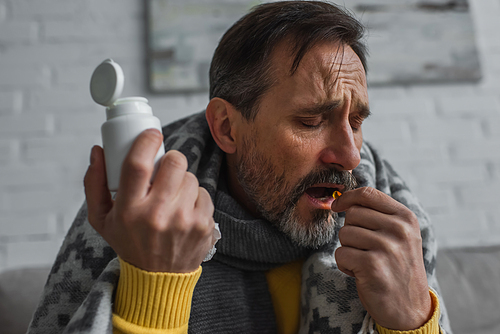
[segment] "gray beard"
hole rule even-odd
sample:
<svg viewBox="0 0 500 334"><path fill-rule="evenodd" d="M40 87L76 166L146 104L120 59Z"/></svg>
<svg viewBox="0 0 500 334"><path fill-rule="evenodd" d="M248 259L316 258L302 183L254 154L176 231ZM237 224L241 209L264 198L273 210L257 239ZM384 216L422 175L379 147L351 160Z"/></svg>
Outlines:
<svg viewBox="0 0 500 334"><path fill-rule="evenodd" d="M258 153L249 140L244 140L243 147L243 154L236 167L237 177L240 184L261 215L285 234L297 245L315 249L326 244L332 240L335 234L335 227L338 217L337 213L330 210L315 210L312 214L313 218L308 221L298 215L297 202L304 193L306 189L315 184L322 183L335 183L344 185L347 190L354 189L357 185L355 178L348 171L338 171L334 169L324 169L320 171L315 171L306 176L295 185L288 183L285 178L286 172L278 174L275 167L266 157Z"/></svg>
<svg viewBox="0 0 500 334"><path fill-rule="evenodd" d="M296 216L295 205L288 207L279 219L272 219L272 217L264 217L272 222L295 243L300 246L316 249L330 242L333 238L335 234L335 227L338 217L337 213L330 210L319 210L314 212L312 220L308 222L301 221L299 217Z"/></svg>

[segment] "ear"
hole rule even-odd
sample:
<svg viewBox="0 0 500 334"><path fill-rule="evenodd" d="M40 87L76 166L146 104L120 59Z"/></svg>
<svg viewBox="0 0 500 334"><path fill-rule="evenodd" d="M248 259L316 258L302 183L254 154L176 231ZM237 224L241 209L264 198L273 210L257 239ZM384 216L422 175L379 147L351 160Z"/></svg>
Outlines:
<svg viewBox="0 0 500 334"><path fill-rule="evenodd" d="M239 113L230 103L223 99L219 98L213 98L209 103L206 109L206 117L212 136L217 144L226 154L233 154L236 150L236 144L234 136L234 123L235 117L239 117Z"/></svg>

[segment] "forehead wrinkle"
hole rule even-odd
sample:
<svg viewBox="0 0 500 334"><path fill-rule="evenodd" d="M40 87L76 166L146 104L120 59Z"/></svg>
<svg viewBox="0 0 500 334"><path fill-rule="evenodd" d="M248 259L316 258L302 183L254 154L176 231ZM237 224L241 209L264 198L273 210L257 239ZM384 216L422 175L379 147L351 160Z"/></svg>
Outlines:
<svg viewBox="0 0 500 334"><path fill-rule="evenodd" d="M311 92L307 101L322 104L332 100L344 101L353 97L352 94L357 95L357 90L364 85L364 71L359 59L349 46L338 43L320 43L311 48L304 56L295 72L291 74L290 69L293 62L293 58L290 53L290 45L282 42L274 49L271 60L273 64L271 68L274 81L272 87L276 87L286 83L286 85L292 84L294 88L302 92L306 91ZM364 98L360 96L361 103L364 104ZM289 79L294 77L298 80L289 81Z"/></svg>
<svg viewBox="0 0 500 334"><path fill-rule="evenodd" d="M340 83L348 83L349 85L356 86L358 85L357 81L364 83L363 74L365 73L360 73L357 62L357 58L355 54L352 54L350 58L345 58L346 54L345 45L338 45L336 52L331 54L332 56L330 61L326 61L322 58L315 62L319 67L319 72L321 76L323 85L322 87L318 85L326 94L330 98L340 93L342 96L342 91L345 86ZM329 63L328 67L325 63Z"/></svg>
<svg viewBox="0 0 500 334"><path fill-rule="evenodd" d="M329 91L333 90L338 80L343 69L344 58L345 54L345 47L343 44L338 46L337 51L330 66L329 65L329 70L324 79L325 81L325 87L328 87ZM340 60L337 62L337 58Z"/></svg>
<svg viewBox="0 0 500 334"><path fill-rule="evenodd" d="M365 83L364 72L360 71L360 70L355 61L349 62L343 62L342 67L339 71L335 81L334 81L332 85L330 94L335 96L335 94L340 95L349 94L351 99L355 105L358 110L365 109L369 110L367 103L368 101L364 102L364 100L362 96L364 91L367 91L364 89ZM369 115L369 111L365 113Z"/></svg>

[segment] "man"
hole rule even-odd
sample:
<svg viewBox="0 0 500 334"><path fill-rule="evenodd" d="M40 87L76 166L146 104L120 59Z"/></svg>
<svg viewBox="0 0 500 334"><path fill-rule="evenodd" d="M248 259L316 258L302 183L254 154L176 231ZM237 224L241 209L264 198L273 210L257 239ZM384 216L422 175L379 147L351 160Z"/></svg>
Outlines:
<svg viewBox="0 0 500 334"><path fill-rule="evenodd" d="M163 128L166 151L152 184L153 158L163 138L155 129L143 132L134 143L124 163L117 197L112 200L106 184L103 150L94 146L85 180L86 203L74 223L56 260L40 305L32 322L30 333L82 332L157 333L368 333L376 331L380 333L438 333L441 326L448 330L434 275L435 245L426 215L393 170L362 139L361 124L369 114L365 69L366 64L361 25L341 9L327 3L294 1L260 5L234 25L222 39L214 55L210 73L210 101L206 111ZM223 233L213 260L201 263L213 244L214 218ZM338 200L331 197L334 190L344 193Z"/></svg>

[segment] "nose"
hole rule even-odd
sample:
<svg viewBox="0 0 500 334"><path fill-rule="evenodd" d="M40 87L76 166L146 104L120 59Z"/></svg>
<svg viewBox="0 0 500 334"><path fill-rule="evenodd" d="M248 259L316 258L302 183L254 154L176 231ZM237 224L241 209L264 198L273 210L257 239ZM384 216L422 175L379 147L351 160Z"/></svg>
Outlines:
<svg viewBox="0 0 500 334"><path fill-rule="evenodd" d="M362 141L361 133L357 134L354 133L348 120L347 120L333 127L328 132L325 139L326 144L320 155L320 160L322 164L334 165L341 170L352 170L358 166L360 162L360 153L359 149Z"/></svg>

